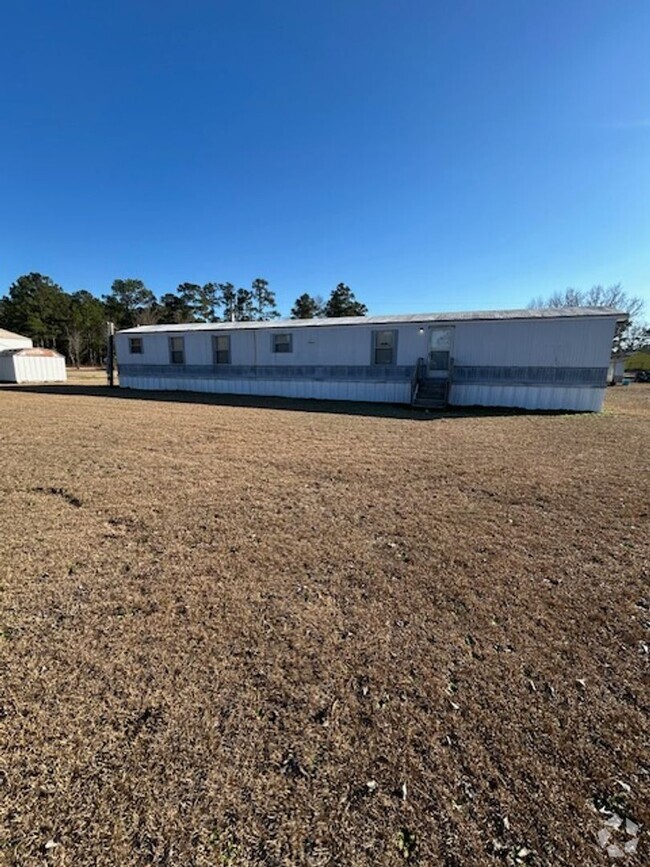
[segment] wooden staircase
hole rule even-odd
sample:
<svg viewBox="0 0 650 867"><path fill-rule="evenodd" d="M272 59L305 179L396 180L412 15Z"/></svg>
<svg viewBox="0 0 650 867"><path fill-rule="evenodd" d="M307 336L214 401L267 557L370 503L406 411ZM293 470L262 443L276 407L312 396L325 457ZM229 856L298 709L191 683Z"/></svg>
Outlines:
<svg viewBox="0 0 650 867"><path fill-rule="evenodd" d="M426 380L420 384L412 404L416 408L444 408L447 404L448 383L447 380Z"/></svg>
<svg viewBox="0 0 650 867"><path fill-rule="evenodd" d="M421 358L417 363L412 384L411 406L420 409L441 409L447 406L449 383L449 379L429 379L426 375L426 360Z"/></svg>

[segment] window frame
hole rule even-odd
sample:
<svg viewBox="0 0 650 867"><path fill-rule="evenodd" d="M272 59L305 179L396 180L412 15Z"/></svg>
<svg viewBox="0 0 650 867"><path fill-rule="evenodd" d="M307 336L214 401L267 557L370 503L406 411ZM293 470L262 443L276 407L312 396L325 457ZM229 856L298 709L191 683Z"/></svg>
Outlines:
<svg viewBox="0 0 650 867"><path fill-rule="evenodd" d="M212 356L214 365L227 365L231 364L231 334L212 334ZM218 349L218 344L219 340L227 340L227 350ZM219 353L225 353L227 356L227 360L219 360Z"/></svg>
<svg viewBox="0 0 650 867"><path fill-rule="evenodd" d="M272 354L280 354L284 355L293 353L293 333L289 332L271 333L271 348ZM288 342L287 344L288 348L284 349L278 349L276 341L280 338L287 338Z"/></svg>
<svg viewBox="0 0 650 867"><path fill-rule="evenodd" d="M372 366L395 366L397 362L398 329L383 328L381 329L373 329L371 343L371 362ZM392 336L392 345L391 349L392 355L390 361L377 361L377 351L387 351L377 346L379 334L390 333Z"/></svg>
<svg viewBox="0 0 650 867"><path fill-rule="evenodd" d="M143 355L143 342L142 337L129 337L129 354L134 355L134 354ZM137 349L133 349L136 344L140 347Z"/></svg>
<svg viewBox="0 0 650 867"><path fill-rule="evenodd" d="M183 335L174 335L169 337L169 358L170 364L177 365L185 365L185 339ZM181 341L181 350L174 349L174 341ZM180 353L182 357L180 361L174 358L174 355Z"/></svg>

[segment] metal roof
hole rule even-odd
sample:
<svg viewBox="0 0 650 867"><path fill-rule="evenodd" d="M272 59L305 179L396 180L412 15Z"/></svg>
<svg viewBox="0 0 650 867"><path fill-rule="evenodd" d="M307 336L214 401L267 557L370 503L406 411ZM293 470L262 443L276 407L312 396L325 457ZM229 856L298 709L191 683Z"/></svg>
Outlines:
<svg viewBox="0 0 650 867"><path fill-rule="evenodd" d="M14 339L29 340L29 338L19 334L0 328L0 339Z"/></svg>
<svg viewBox="0 0 650 867"><path fill-rule="evenodd" d="M283 319L256 321L218 322L153 325L144 325L122 330L118 333L137 334L146 334L150 333L225 330L241 330L282 328L368 325L373 326L414 323L413 324L439 322L450 323L466 321L490 321L524 319L546 319L605 316L626 319L627 314L614 308L598 307L567 307L557 308L429 313L377 316L303 319Z"/></svg>
<svg viewBox="0 0 650 867"><path fill-rule="evenodd" d="M27 357L51 357L62 358L63 356L55 350L37 347L27 347L23 348L15 348L0 350L0 357L8 357L12 356Z"/></svg>

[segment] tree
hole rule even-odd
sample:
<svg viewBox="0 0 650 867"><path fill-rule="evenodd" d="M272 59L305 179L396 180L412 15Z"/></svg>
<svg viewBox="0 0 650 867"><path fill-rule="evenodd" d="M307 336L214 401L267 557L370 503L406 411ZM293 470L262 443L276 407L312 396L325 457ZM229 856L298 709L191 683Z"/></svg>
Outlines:
<svg viewBox="0 0 650 867"><path fill-rule="evenodd" d="M201 286L197 284L185 282L178 285L176 292L185 307L190 309L194 320L205 321L203 315L201 297Z"/></svg>
<svg viewBox="0 0 650 867"><path fill-rule="evenodd" d="M643 312L644 304L642 298L629 296L622 288L622 284L618 283L606 288L601 285L596 285L586 291L570 288L565 289L564 292L555 292L546 299L539 297L533 300L528 304L529 309L540 308L589 307L612 307L627 313L631 320L640 318Z"/></svg>
<svg viewBox="0 0 650 867"><path fill-rule="evenodd" d="M627 314L627 322L617 324L612 347L613 354L620 354L629 350L632 346L638 334L638 329L642 327L641 319L644 309L644 304L641 298L629 295L622 289L622 284L618 283L606 288L601 285L595 285L589 290L585 291L572 288L568 288L562 292L555 292L545 300L541 297L530 300L529 308L602 307L614 308Z"/></svg>
<svg viewBox="0 0 650 867"><path fill-rule="evenodd" d="M620 352L630 352L634 353L640 351L650 352L650 326L646 325L631 325L621 339Z"/></svg>
<svg viewBox="0 0 650 867"><path fill-rule="evenodd" d="M213 322L220 321L219 309L221 305L221 297L219 289L219 284L214 282L208 282L202 286L202 291L201 295L203 304L203 308L206 314L206 321Z"/></svg>
<svg viewBox="0 0 650 867"><path fill-rule="evenodd" d="M323 303L321 297L313 297L306 292L297 298L291 311L291 319L307 319L319 317L323 315Z"/></svg>
<svg viewBox="0 0 650 867"><path fill-rule="evenodd" d="M344 283L339 283L332 292L324 308L324 316L329 317L366 316L368 311L366 305L356 300L355 296L351 289Z"/></svg>
<svg viewBox="0 0 650 867"><path fill-rule="evenodd" d="M59 285L46 276L34 272L20 277L10 286L8 295L2 302L3 327L30 336L36 345L53 348L65 353L67 341L66 328L69 315L70 298Z"/></svg>
<svg viewBox="0 0 650 867"><path fill-rule="evenodd" d="M167 293L161 297L158 308L158 322L162 324L174 324L189 323L194 321L193 309L183 298L173 293Z"/></svg>
<svg viewBox="0 0 650 867"><path fill-rule="evenodd" d="M255 310L254 305L254 297L251 291L243 288L239 288L236 294L234 306L234 319L237 321L250 321L254 319Z"/></svg>
<svg viewBox="0 0 650 867"><path fill-rule="evenodd" d="M203 285L188 283L178 285L177 291L186 306L191 310L194 320L200 322L210 322L219 321L218 309L221 303L219 284L210 282Z"/></svg>
<svg viewBox="0 0 650 867"><path fill-rule="evenodd" d="M135 316L135 322L137 326L152 325L158 324L160 320L160 306L156 300L154 299L151 303L138 309Z"/></svg>
<svg viewBox="0 0 650 867"><path fill-rule="evenodd" d="M225 321L234 321L236 317L237 293L233 284L229 282L217 284L219 295L221 305L223 309L223 317Z"/></svg>
<svg viewBox="0 0 650 867"><path fill-rule="evenodd" d="M149 313L142 312L153 309L156 302L154 294L144 284L140 279L116 279L111 286L111 292L108 296L104 296L107 318L115 323L117 328L129 328L141 323L140 319L150 318Z"/></svg>
<svg viewBox="0 0 650 867"><path fill-rule="evenodd" d="M106 316L104 306L101 301L86 290L81 290L70 295L69 315L66 327L68 355L72 364L78 367L84 362L95 365L101 363L105 352L106 344Z"/></svg>
<svg viewBox="0 0 650 867"><path fill-rule="evenodd" d="M261 278L257 278L252 281L253 315L256 320L266 320L278 318L280 314L278 310L275 295L268 287L268 281Z"/></svg>

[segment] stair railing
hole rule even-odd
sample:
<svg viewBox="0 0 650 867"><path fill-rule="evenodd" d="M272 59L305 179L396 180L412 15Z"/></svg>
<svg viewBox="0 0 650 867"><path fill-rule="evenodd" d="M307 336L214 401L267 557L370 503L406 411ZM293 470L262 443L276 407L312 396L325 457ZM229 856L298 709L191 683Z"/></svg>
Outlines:
<svg viewBox="0 0 650 867"><path fill-rule="evenodd" d="M448 376L446 381L445 394L445 405L449 404L449 395L450 389L453 379L454 358L450 356L449 363Z"/></svg>
<svg viewBox="0 0 650 867"><path fill-rule="evenodd" d="M411 381L411 405L414 405L417 398L421 383L425 377L426 369L426 361L424 357L419 357L414 368L414 369Z"/></svg>

